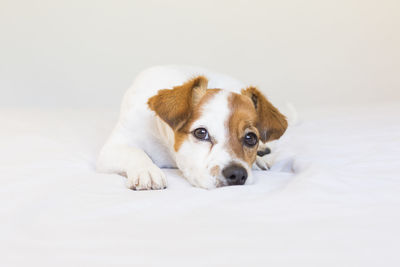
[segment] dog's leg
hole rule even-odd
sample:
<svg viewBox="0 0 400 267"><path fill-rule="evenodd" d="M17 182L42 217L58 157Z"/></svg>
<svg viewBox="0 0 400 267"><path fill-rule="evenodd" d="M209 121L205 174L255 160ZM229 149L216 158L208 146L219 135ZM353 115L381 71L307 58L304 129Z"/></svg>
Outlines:
<svg viewBox="0 0 400 267"><path fill-rule="evenodd" d="M256 157L256 161L254 165L253 164L253 169L258 170L269 170L272 165L274 161L274 155L269 154L261 157L259 156Z"/></svg>
<svg viewBox="0 0 400 267"><path fill-rule="evenodd" d="M101 172L114 173L122 174L127 176L127 188L138 190L161 189L166 188L167 184L166 176L159 167L155 165L146 153L141 149L128 145L128 143L123 141L124 137L116 129L101 151L97 163L97 170Z"/></svg>
<svg viewBox="0 0 400 267"><path fill-rule="evenodd" d="M276 155L275 149L276 141L271 141L273 142L264 143L260 142L259 144L258 153L257 155L255 164L253 165L253 169L258 170L269 170L275 161ZM259 152L264 152L260 154L259 156Z"/></svg>

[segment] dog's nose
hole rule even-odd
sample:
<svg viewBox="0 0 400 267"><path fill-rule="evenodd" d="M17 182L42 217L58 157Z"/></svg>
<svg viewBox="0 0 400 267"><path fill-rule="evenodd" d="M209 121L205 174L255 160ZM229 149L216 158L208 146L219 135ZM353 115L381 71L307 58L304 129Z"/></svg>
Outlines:
<svg viewBox="0 0 400 267"><path fill-rule="evenodd" d="M240 166L236 165L231 165L223 169L222 173L226 179L228 185L242 185L244 184L246 180L248 175L246 169Z"/></svg>
<svg viewBox="0 0 400 267"><path fill-rule="evenodd" d="M260 157L264 157L263 156L271 153L271 152L270 148L267 147L263 150L261 150L257 151L257 155Z"/></svg>

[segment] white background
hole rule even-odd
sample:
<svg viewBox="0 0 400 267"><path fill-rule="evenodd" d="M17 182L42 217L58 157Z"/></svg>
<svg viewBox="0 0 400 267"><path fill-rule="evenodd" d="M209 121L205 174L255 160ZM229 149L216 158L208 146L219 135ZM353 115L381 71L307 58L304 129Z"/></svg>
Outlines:
<svg viewBox="0 0 400 267"><path fill-rule="evenodd" d="M260 86L268 95L280 101L292 101L296 106L351 104L391 101L400 99L400 2L396 0L346 0L324 1L317 0L251 1L226 0L178 1L126 1L64 0L58 1L0 0L0 106L47 107L109 107L117 109L123 93L140 70L153 65L166 64L183 64L198 65L230 74L249 83Z"/></svg>
<svg viewBox="0 0 400 267"><path fill-rule="evenodd" d="M371 266L400 267L400 115L400 0L360 0L188 1L12 0L0 1L0 266L86 266L273 266L324 267ZM299 122L288 129L276 151L278 159L269 172L254 171L254 185L204 190L193 187L183 179L178 170L166 170L169 188L159 191L132 191L125 187L126 179L119 175L95 173L95 162L99 150L114 124L122 95L140 70L153 65L172 63L198 65L230 74L249 83L258 85L278 102L290 101L301 109Z"/></svg>

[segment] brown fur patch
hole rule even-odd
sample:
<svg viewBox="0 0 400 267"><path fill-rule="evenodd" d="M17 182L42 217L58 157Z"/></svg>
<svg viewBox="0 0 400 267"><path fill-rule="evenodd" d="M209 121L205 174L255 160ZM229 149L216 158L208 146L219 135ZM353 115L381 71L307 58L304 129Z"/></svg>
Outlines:
<svg viewBox="0 0 400 267"><path fill-rule="evenodd" d="M217 177L219 175L220 171L220 167L216 165L217 166L212 167L210 171L210 173L213 177Z"/></svg>
<svg viewBox="0 0 400 267"><path fill-rule="evenodd" d="M247 162L251 166L254 162L256 158L257 148L259 146L249 147L243 145L243 139L246 133L250 131L255 133L258 137L258 131L256 127L255 127L258 121L257 113L250 99L246 96L234 93L230 94L228 101L231 112L230 116L228 120L228 126L230 135L229 137L228 144L234 154L239 158Z"/></svg>
<svg viewBox="0 0 400 267"><path fill-rule="evenodd" d="M208 80L203 76L199 76L194 78L179 86L176 86L171 89L167 89L159 90L157 95L151 97L148 101L148 105L157 115L174 129L174 130L180 127L190 116L194 106L198 103L198 99L204 95L207 88Z"/></svg>
<svg viewBox="0 0 400 267"><path fill-rule="evenodd" d="M242 90L242 94L248 97L251 99L257 112L258 118L258 122L256 126L259 131L261 141L264 142L270 141L278 139L283 135L287 128L288 124L285 116L279 112L279 110L270 103L267 99L257 88L253 87L249 87Z"/></svg>
<svg viewBox="0 0 400 267"><path fill-rule="evenodd" d="M177 151L190 132L191 124L201 116L201 107L220 89L207 89L208 80L203 76L199 76L192 79L179 86L176 86L171 89L167 89L159 90L157 94L148 100L148 106L165 122L171 127L175 135L174 149Z"/></svg>
<svg viewBox="0 0 400 267"><path fill-rule="evenodd" d="M175 137L175 142L174 147L175 151L178 151L183 142L187 139L189 134L191 134L190 129L194 121L195 121L201 116L202 112L202 108L216 93L220 91L220 89L207 89L204 95L197 105L194 107L189 118L188 119L180 128L174 131Z"/></svg>

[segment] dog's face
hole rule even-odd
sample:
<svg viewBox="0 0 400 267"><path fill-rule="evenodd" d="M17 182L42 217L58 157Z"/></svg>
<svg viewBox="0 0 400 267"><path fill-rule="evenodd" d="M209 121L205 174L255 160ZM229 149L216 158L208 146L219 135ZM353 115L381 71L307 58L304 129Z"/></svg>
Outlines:
<svg viewBox="0 0 400 267"><path fill-rule="evenodd" d="M159 90L158 94L149 99L148 106L166 123L171 127L174 133L174 149L176 164L190 183L196 186L208 189L228 185L241 185L252 181L251 168L256 158L259 141L263 143L277 139L285 132L287 125L285 117L254 87L243 89L241 94L235 93L221 89L207 89L208 80L200 76L172 89Z"/></svg>

